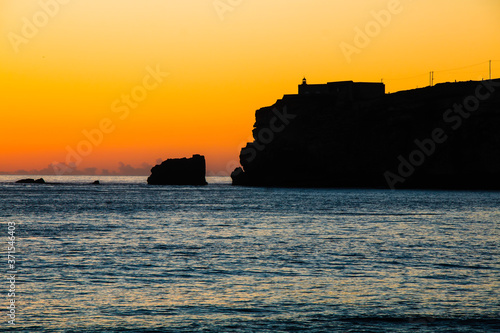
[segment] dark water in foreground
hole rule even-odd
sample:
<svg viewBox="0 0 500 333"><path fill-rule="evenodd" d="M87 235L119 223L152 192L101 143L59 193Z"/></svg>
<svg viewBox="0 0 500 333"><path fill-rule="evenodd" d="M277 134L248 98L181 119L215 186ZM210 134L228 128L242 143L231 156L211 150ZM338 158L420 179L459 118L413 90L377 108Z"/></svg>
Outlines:
<svg viewBox="0 0 500 333"><path fill-rule="evenodd" d="M226 179L208 179L212 184L205 187L151 187L144 184L145 178L101 178L102 186L84 185L94 179L65 177L63 185L27 185L6 183L13 179L4 176L0 180L0 212L4 275L0 323L0 331L37 332L386 332L500 332L500 253L499 248L500 192L470 192L238 188L225 184ZM7 324L7 222L15 222L17 239L16 324L14 328Z"/></svg>

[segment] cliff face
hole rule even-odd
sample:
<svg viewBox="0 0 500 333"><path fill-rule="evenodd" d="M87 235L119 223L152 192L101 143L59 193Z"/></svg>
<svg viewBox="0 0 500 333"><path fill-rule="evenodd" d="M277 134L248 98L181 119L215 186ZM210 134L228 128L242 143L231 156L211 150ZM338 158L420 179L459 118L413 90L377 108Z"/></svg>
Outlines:
<svg viewBox="0 0 500 333"><path fill-rule="evenodd" d="M273 105L257 111L253 134L255 140L240 151L240 167L232 173L233 185L261 186L407 188L494 189L500 189L500 79L490 81L449 83L367 99L352 99L338 94L296 95L287 95Z"/></svg>
<svg viewBox="0 0 500 333"><path fill-rule="evenodd" d="M151 171L152 173L147 182L151 185L208 185L205 178L206 170L206 164L204 156L198 155L193 155L192 158L168 159L160 164L153 167Z"/></svg>

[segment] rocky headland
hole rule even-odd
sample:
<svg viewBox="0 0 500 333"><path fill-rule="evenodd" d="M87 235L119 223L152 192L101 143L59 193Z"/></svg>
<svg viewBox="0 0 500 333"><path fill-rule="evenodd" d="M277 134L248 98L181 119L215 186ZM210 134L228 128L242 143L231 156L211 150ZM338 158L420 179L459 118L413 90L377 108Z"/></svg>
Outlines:
<svg viewBox="0 0 500 333"><path fill-rule="evenodd" d="M399 189L404 188L472 189L500 190L500 79L438 84L434 86L389 94L385 94L383 85L347 82L338 82L321 85L310 85L304 80L297 95L286 95L271 106L257 110L253 133L254 141L242 149L240 155L241 168L237 168L232 174L233 185L291 187L346 187Z"/></svg>

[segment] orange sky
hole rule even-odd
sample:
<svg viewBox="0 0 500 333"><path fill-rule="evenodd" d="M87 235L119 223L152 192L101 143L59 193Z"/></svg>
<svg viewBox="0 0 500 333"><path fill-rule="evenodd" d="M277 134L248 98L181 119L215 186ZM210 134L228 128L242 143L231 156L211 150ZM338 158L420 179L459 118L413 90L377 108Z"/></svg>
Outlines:
<svg viewBox="0 0 500 333"><path fill-rule="evenodd" d="M312 84L341 80L368 81L384 81L389 92L428 85L428 71L435 70L435 82L488 78L488 60L493 59L493 77L500 77L500 0L354 0L344 1L322 0L42 0L1 0L0 5L0 125L0 171L12 172L21 169L42 169L55 162L74 162L79 169L92 167L116 169L120 162L138 167L145 163L154 164L158 158L190 156L194 153L205 154L210 172L229 172L237 165L239 150L250 138L255 109L272 104L284 94L295 93L304 74Z"/></svg>

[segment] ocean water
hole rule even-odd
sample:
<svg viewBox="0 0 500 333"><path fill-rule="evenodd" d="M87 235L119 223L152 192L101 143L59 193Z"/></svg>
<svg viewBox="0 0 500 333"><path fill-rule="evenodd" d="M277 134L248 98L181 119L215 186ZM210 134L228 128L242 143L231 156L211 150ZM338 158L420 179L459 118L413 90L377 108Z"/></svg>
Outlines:
<svg viewBox="0 0 500 333"><path fill-rule="evenodd" d="M102 186L87 185L97 177L43 177L48 181L61 183L49 185L12 184L20 176L0 176L0 212L4 275L0 316L0 331L31 332L453 332L500 332L500 252L499 248L500 192L399 191L344 189L278 189L231 187L227 178L208 178L210 185L203 187L172 186L158 187L145 185L146 177L100 177ZM16 239L15 326L8 323L9 289L7 255L9 221L14 222Z"/></svg>

